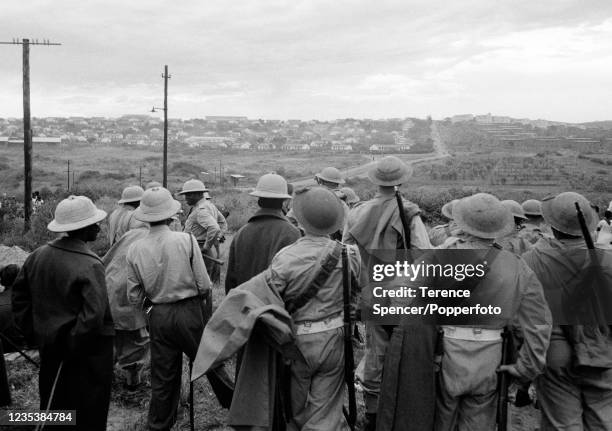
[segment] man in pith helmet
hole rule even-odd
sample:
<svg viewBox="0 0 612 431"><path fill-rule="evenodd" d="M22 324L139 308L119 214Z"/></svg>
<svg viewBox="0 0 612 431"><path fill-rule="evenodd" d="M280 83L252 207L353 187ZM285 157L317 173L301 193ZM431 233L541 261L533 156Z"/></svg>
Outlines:
<svg viewBox="0 0 612 431"><path fill-rule="evenodd" d="M550 344L547 352L545 372L535 382L542 414L540 427L541 431L562 430L612 430L612 338L608 321L600 322L601 326L561 325L569 322L557 321L553 327ZM612 256L608 253L585 253L586 246L576 214L575 202L579 204L584 215L587 228L592 233L597 221L597 214L586 197L574 192L565 192L542 201L542 211L545 222L550 225L555 238L540 242L536 248L522 256L541 281L547 294L563 291L568 297L579 288L578 297L583 299L592 288L612 287L612 275L609 270L612 266ZM558 304L559 298L550 297L548 302ZM600 300L598 305L609 308L609 303L604 303Z"/></svg>
<svg viewBox="0 0 612 431"><path fill-rule="evenodd" d="M431 248L426 229L419 215L420 211L417 205L407 200L403 201L404 211L409 224L410 232L404 232L395 195L395 187L406 183L412 174L412 169L395 156L388 156L379 160L368 173L369 180L379 187L375 197L354 208L350 213L343 233L343 242L357 245L365 268L369 258L368 251L405 249L404 243L406 239L410 248L425 249ZM360 380L364 389L364 396L366 407L366 430L374 430L376 426L376 416L384 358L392 327L387 327L366 321L366 351L357 370L357 376Z"/></svg>
<svg viewBox="0 0 612 431"><path fill-rule="evenodd" d="M524 223L527 219L523 207L517 202L513 200L504 200L500 203L509 210L513 217L515 228L512 232L502 238L497 238L497 243L504 249L516 254L521 255L533 247L533 245L524 237L520 235L521 231L525 229Z"/></svg>
<svg viewBox="0 0 612 431"><path fill-rule="evenodd" d="M182 357L184 352L192 361L195 357L204 326L202 299L208 295L211 285L197 242L192 234L171 231L168 226L181 206L179 202L173 199L169 191L162 187L155 187L145 192L135 215L140 221L149 223L150 229L146 236L132 244L126 256L128 265L127 288L128 301L133 304L150 304L148 310L149 326L151 337L151 388L152 392L148 418L148 428L155 430L168 430L175 424L181 385Z"/></svg>
<svg viewBox="0 0 612 431"><path fill-rule="evenodd" d="M109 226L108 232L109 238L109 244L112 246L126 231L144 225L133 217L134 211L138 206L144 190L139 186L128 186L122 191L121 199L117 202L120 206L111 213L108 220Z"/></svg>
<svg viewBox="0 0 612 431"><path fill-rule="evenodd" d="M345 196L340 189L341 185L345 184L345 180L343 179L340 171L334 167L325 167L322 171L315 175L315 181L320 185L334 192L341 201L343 205L345 224L347 220L349 208L345 200ZM332 239L340 240L342 237L342 228L338 231L331 234Z"/></svg>
<svg viewBox="0 0 612 431"><path fill-rule="evenodd" d="M205 199L204 194L208 190L202 182L196 179L192 179L185 182L182 189L178 194L185 196L185 200L191 208L185 222L184 231L193 234L196 238L204 254L215 258L219 258L218 251L219 240L227 229L227 224L225 219L221 213L213 203ZM207 259L205 263L209 274L213 282L218 282L220 277L220 270L219 265Z"/></svg>
<svg viewBox="0 0 612 431"><path fill-rule="evenodd" d="M293 198L287 191L287 182L282 176L272 173L264 175L260 178L254 191L248 194L257 198L259 209L234 236L229 251L225 288L226 292L248 280L268 267L275 254L284 247L293 243L300 237L300 233L283 214L282 209L284 202Z"/></svg>
<svg viewBox="0 0 612 431"><path fill-rule="evenodd" d="M431 242L432 246L438 246L442 244L447 239L451 237L458 232L458 228L456 224L453 220L452 209L455 203L459 200L455 199L450 202L448 202L442 206L441 211L442 215L448 219L449 223L444 224L435 226L429 231L429 238Z"/></svg>
<svg viewBox="0 0 612 431"><path fill-rule="evenodd" d="M104 268L100 258L92 252L86 243L95 241L100 229L99 224L106 216L106 212L98 209L89 198L82 196L69 196L57 205L54 218L48 225L49 231L67 234L38 248L28 256L14 283L12 304L16 322L28 339L39 346L41 362L39 376L40 409L46 411L54 385L55 389L50 405L50 410L76 410L76 430L105 430L109 405L113 367L113 324L106 290Z"/></svg>
<svg viewBox="0 0 612 431"><path fill-rule="evenodd" d="M443 326L443 353L436 400L434 431L456 430L460 431L479 430L485 431L495 429L497 401L497 370L501 362L503 328L516 322L522 331L524 339L515 363L502 366L502 370L523 381L530 381L542 372L550 335L552 319L540 282L532 270L517 256L498 249L494 256L486 255L488 273L474 289L472 295L481 295L492 303L507 304L512 309L503 309L501 316L492 318L486 326ZM504 237L515 229L513 214L495 197L483 192L460 200L453 206L453 216L462 233L446 242L442 247L446 249L473 249L478 250L499 248L494 239Z"/></svg>
<svg viewBox="0 0 612 431"><path fill-rule="evenodd" d="M528 199L521 204L524 211L525 217L528 219L523 223L524 227L519 233L520 237L524 238L532 244L536 244L541 239L552 238L552 232L544 220L542 216L541 201L533 199Z"/></svg>
<svg viewBox="0 0 612 431"><path fill-rule="evenodd" d="M329 238L329 234L338 230L343 224L344 211L341 202L331 191L320 186L296 191L293 204L294 213L306 235L279 251L274 257L270 266L270 284L282 297L295 325L296 344L303 357L293 360L291 364L291 401L293 417L288 430L344 430L348 429L342 410L344 395L343 305L341 244ZM364 274L357 249L349 246L349 257L350 273L358 280ZM325 262L332 268L325 281L318 280L319 284L313 290L312 285Z"/></svg>
<svg viewBox="0 0 612 431"><path fill-rule="evenodd" d="M349 187L343 187L341 188L340 189L340 193L344 196L340 198L348 205L349 209L351 209L358 205L361 201L359 197L353 189Z"/></svg>

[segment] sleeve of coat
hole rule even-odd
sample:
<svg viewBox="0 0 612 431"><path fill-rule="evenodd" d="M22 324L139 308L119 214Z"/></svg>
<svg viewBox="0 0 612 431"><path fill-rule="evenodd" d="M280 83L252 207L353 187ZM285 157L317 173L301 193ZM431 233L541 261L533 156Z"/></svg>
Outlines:
<svg viewBox="0 0 612 431"><path fill-rule="evenodd" d="M82 300L82 306L77 316L77 320L71 332L72 336L79 337L86 336L92 332L96 332L103 327L104 317L108 301L105 277L105 272L102 263L97 261L94 263L85 267L78 275L74 282L78 284L80 289Z"/></svg>
<svg viewBox="0 0 612 431"><path fill-rule="evenodd" d="M430 242L426 227L425 227L420 216L417 215L411 218L410 224L410 228L411 234L410 239L410 243L411 248L422 249L429 249L433 248Z"/></svg>
<svg viewBox="0 0 612 431"><path fill-rule="evenodd" d="M142 305L145 297L144 287L139 276L131 254L133 252L133 248L131 246L126 256L127 266L127 286L126 293L128 298L128 302L134 305Z"/></svg>
<svg viewBox="0 0 612 431"><path fill-rule="evenodd" d="M519 351L516 364L518 372L527 379L532 380L543 371L546 361L546 353L549 345L552 326L552 316L544 295L543 287L533 271L521 260L519 270L519 283L521 290L521 298L516 318L523 334L524 342Z"/></svg>
<svg viewBox="0 0 612 431"><path fill-rule="evenodd" d="M27 259L26 262L19 272L14 282L12 289L12 310L16 324L21 330L28 341L33 342L34 335L33 326L32 303L31 293L26 269Z"/></svg>
<svg viewBox="0 0 612 431"><path fill-rule="evenodd" d="M198 291L201 295L206 294L211 288L211 282L205 266L203 258L196 239L193 235L189 234L191 237L190 244L191 242L191 256L193 256L192 263L192 269L195 281Z"/></svg>
<svg viewBox="0 0 612 431"><path fill-rule="evenodd" d="M198 208L196 216L197 223L204 229L206 230L206 240L205 247L211 248L216 242L216 238L220 235L221 229L218 223L216 218L211 213L209 209L204 207L205 208Z"/></svg>
<svg viewBox="0 0 612 431"><path fill-rule="evenodd" d="M229 293L229 291L237 286L237 282L235 272L235 264L236 266L235 257L235 244L236 236L234 236L230 245L228 254L227 269L225 281L225 294Z"/></svg>

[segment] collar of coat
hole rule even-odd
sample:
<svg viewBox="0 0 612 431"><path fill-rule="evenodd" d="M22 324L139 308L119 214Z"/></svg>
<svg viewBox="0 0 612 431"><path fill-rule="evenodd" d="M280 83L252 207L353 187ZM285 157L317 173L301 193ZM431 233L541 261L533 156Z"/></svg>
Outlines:
<svg viewBox="0 0 612 431"><path fill-rule="evenodd" d="M102 263L102 260L93 252L87 247L86 243L78 239L73 238L66 236L67 237L62 237L48 243L49 246L55 248L74 253L86 255L91 257Z"/></svg>
<svg viewBox="0 0 612 431"><path fill-rule="evenodd" d="M281 209L261 208L247 221L250 222L257 220L255 219L268 218L275 218L289 222L289 221L283 214Z"/></svg>

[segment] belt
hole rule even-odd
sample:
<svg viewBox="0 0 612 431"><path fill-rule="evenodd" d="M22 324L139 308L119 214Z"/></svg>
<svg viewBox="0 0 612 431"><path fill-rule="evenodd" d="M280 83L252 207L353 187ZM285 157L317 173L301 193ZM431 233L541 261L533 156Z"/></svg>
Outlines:
<svg viewBox="0 0 612 431"><path fill-rule="evenodd" d="M312 321L306 321L295 324L296 331L296 335L301 335L318 333L338 328L343 327L344 323L343 316L341 315L339 316L333 317L318 321L310 322Z"/></svg>
<svg viewBox="0 0 612 431"><path fill-rule="evenodd" d="M501 335L503 331L502 329L487 329L476 327L443 326L442 326L444 333L444 337L454 339L472 341L497 341L502 339Z"/></svg>

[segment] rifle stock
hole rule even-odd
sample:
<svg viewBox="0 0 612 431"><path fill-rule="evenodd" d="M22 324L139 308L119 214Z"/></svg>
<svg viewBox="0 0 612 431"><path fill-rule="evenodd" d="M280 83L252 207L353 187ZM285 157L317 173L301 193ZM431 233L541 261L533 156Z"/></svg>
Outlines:
<svg viewBox="0 0 612 431"><path fill-rule="evenodd" d="M343 245L342 252L343 284L344 334L344 369L345 381L347 386L348 396L348 408L347 421L351 430L355 430L355 426L357 417L357 411L355 390L354 377L354 362L352 338L351 327L351 306L350 302L351 286L351 277L347 251L347 247Z"/></svg>
<svg viewBox="0 0 612 431"><path fill-rule="evenodd" d="M584 215L578 202L575 202L575 205L577 216L580 226L582 234L588 249L595 249L595 245L588 229Z"/></svg>
<svg viewBox="0 0 612 431"><path fill-rule="evenodd" d="M507 372L504 371L499 374L499 392L497 410L497 417L498 431L507 431L508 413L508 397L509 377ZM505 327L502 336L502 365L507 365L510 361L510 350L509 346L511 334L507 327Z"/></svg>
<svg viewBox="0 0 612 431"><path fill-rule="evenodd" d="M399 213L400 219L404 233L402 237L404 244L404 249L407 250L410 248L411 239L410 241L410 229L408 221L405 212L402 198L398 187L396 185L395 191L395 195Z"/></svg>

